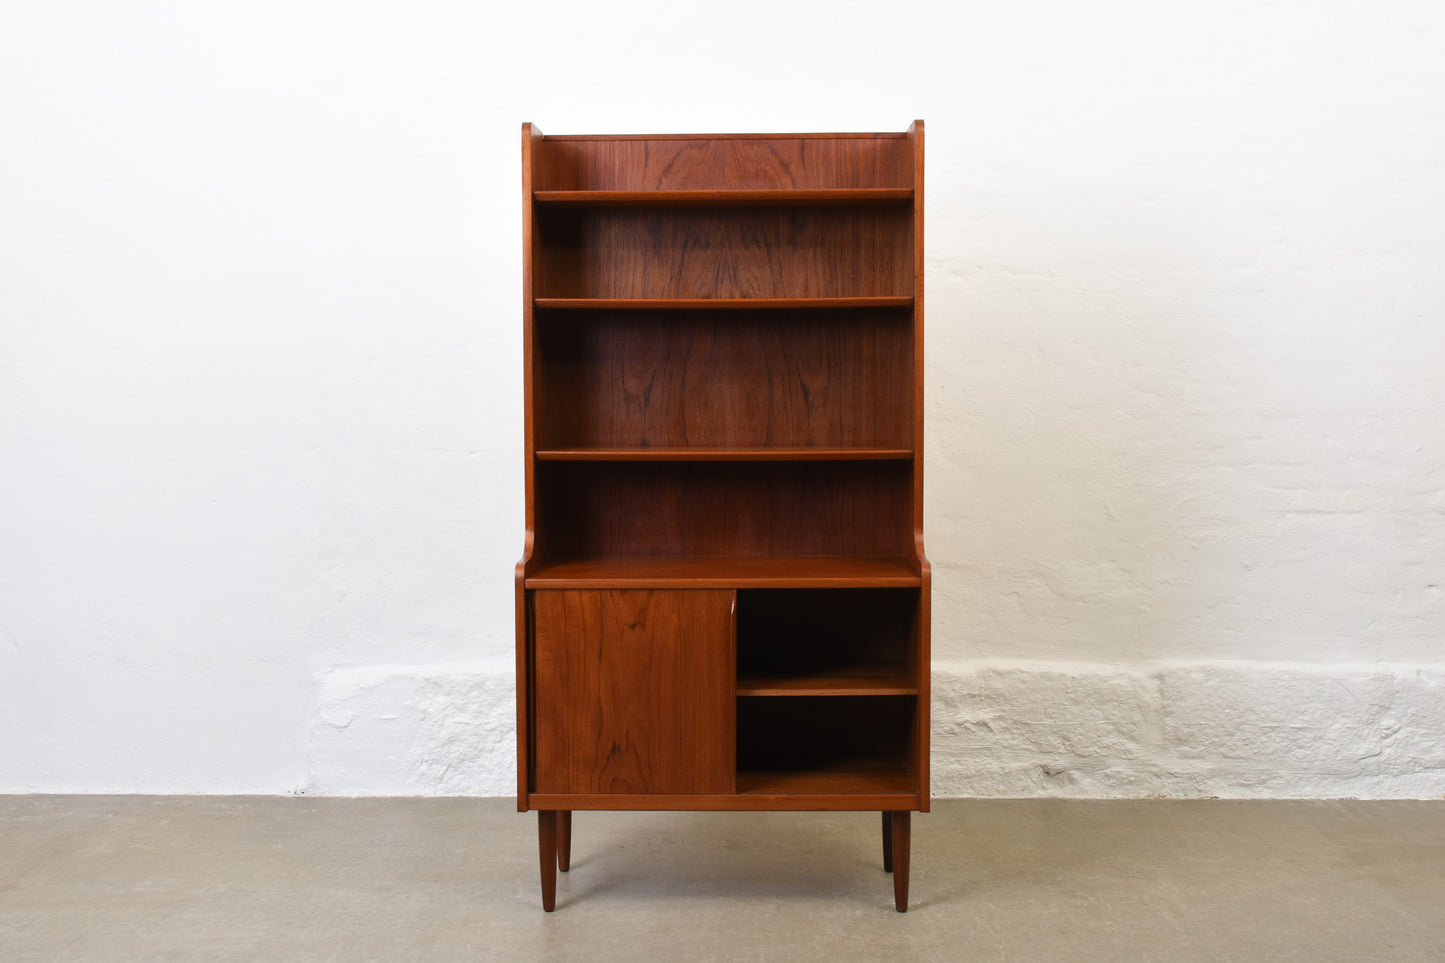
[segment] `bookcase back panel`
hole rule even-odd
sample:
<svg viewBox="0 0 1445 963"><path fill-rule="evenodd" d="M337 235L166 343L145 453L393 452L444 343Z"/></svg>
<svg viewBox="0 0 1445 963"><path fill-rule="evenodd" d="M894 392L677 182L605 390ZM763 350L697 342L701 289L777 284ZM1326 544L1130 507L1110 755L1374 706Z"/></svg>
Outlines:
<svg viewBox="0 0 1445 963"><path fill-rule="evenodd" d="M911 589L761 589L739 591L737 609L737 653L739 677L846 677L912 674L913 619L918 607L918 591Z"/></svg>
<svg viewBox="0 0 1445 963"><path fill-rule="evenodd" d="M871 137L717 138L595 139L551 138L545 140L535 190L693 190L719 187L748 190L877 187L904 188L913 187L914 164L910 144L902 134Z"/></svg>
<svg viewBox="0 0 1445 963"><path fill-rule="evenodd" d="M911 551L912 466L911 462L773 462L709 463L549 462L537 465L539 552L549 559L666 556L682 557L787 556L903 557Z"/></svg>
<svg viewBox="0 0 1445 963"><path fill-rule="evenodd" d="M912 442L913 365L912 322L907 309L871 309L860 311L714 311L690 314L664 311L540 312L537 325L538 447L843 446L911 448Z"/></svg>
<svg viewBox="0 0 1445 963"><path fill-rule="evenodd" d="M539 212L537 219L541 243L535 281L537 298L745 298L911 296L914 292L913 264L908 255L912 218L908 208L786 207L694 208L562 209Z"/></svg>

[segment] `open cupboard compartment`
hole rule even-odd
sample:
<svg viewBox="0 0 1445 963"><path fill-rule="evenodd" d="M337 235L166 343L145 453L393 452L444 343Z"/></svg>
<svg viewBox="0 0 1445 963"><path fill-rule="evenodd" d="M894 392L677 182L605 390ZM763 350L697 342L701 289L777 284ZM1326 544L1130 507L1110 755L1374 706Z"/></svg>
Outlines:
<svg viewBox="0 0 1445 963"><path fill-rule="evenodd" d="M917 671L918 591L911 589L848 588L842 589L740 590L737 601L737 689L740 697L808 695L918 695Z"/></svg>
<svg viewBox="0 0 1445 963"><path fill-rule="evenodd" d="M737 788L740 793L817 792L821 793L916 792L917 785L912 765L918 699L910 696L798 696L786 698L739 698L737 709Z"/></svg>

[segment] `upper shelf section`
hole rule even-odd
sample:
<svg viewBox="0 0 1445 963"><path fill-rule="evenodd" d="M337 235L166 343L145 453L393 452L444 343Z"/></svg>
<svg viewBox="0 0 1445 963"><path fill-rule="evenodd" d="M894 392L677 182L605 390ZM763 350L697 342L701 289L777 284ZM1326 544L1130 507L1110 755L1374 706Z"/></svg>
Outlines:
<svg viewBox="0 0 1445 963"><path fill-rule="evenodd" d="M861 135L831 134L764 136L708 135L689 136L581 137L575 136L541 137L532 187L538 192L635 192L676 191L710 193L722 183L735 190L761 192L795 192L821 190L912 189L914 172L913 153L906 133Z"/></svg>
<svg viewBox="0 0 1445 963"><path fill-rule="evenodd" d="M913 190L909 188L846 188L842 189L728 190L661 190L639 191L611 190L540 190L533 193L534 204L546 207L652 207L675 206L699 207L720 206L835 206L910 205L913 200Z"/></svg>
<svg viewBox="0 0 1445 963"><path fill-rule="evenodd" d="M811 207L567 207L538 209L533 252L533 296L540 299L715 299L908 298L916 292L911 242L914 231L912 209L906 206L823 206Z"/></svg>

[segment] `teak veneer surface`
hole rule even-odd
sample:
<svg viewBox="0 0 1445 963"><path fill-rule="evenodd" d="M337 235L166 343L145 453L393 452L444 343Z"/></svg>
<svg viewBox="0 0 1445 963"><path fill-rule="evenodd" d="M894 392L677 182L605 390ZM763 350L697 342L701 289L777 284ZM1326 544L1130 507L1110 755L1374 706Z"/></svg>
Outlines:
<svg viewBox="0 0 1445 963"><path fill-rule="evenodd" d="M841 205L907 205L912 203L913 191L908 188L856 188L851 189L777 190L677 190L633 191L618 190L537 191L532 194L534 202L540 206L611 207L703 206L790 206Z"/></svg>
<svg viewBox="0 0 1445 963"><path fill-rule="evenodd" d="M536 298L789 298L863 296L906 297L912 292L909 252L910 211L904 208L812 207L805 209L766 207L680 209L676 208L537 209L537 221L541 245L535 267Z"/></svg>
<svg viewBox="0 0 1445 963"><path fill-rule="evenodd" d="M682 317L670 312L606 311L589 315L584 324L544 311L537 324L534 372L541 398L535 408L539 448L744 447L888 448L912 450L913 346L909 311L889 308L855 312L719 311Z"/></svg>
<svg viewBox="0 0 1445 963"><path fill-rule="evenodd" d="M910 463L894 461L792 462L545 462L537 464L539 518L544 527L539 548L545 557L568 558L641 557L895 557L909 554Z"/></svg>
<svg viewBox="0 0 1445 963"><path fill-rule="evenodd" d="M878 136L804 135L777 137L736 137L723 135L598 138L548 136L533 190L620 190L625 191L714 190L721 184L735 190L913 188L914 170L911 146L903 135Z"/></svg>
<svg viewBox="0 0 1445 963"><path fill-rule="evenodd" d="M517 570L519 809L538 809L544 908L554 907L556 870L568 870L572 811L579 809L875 810L883 814L884 866L894 873L895 906L907 909L910 811L928 809L930 566L923 552L923 124L902 133L864 134L544 136L523 126L526 542Z"/></svg>
<svg viewBox="0 0 1445 963"><path fill-rule="evenodd" d="M900 296L767 298L725 297L675 298L534 298L534 308L576 311L629 309L634 310L669 310L673 311L728 310L772 311L782 309L810 310L897 307L912 308L914 296ZM678 320L684 320L686 315L678 315Z"/></svg>
<svg viewBox="0 0 1445 963"><path fill-rule="evenodd" d="M536 591L534 595L536 697L535 702L536 782L537 792L724 793L734 789L732 591Z"/></svg>
<svg viewBox="0 0 1445 963"><path fill-rule="evenodd" d="M913 460L913 451L906 449L849 447L843 448L764 446L737 446L733 447L651 447L539 449L536 453L537 460L568 461L792 461Z"/></svg>
<svg viewBox="0 0 1445 963"><path fill-rule="evenodd" d="M723 557L673 556L629 557L611 556L540 561L526 578L526 588L644 587L649 588L708 588L717 587L779 589L834 587L918 587L921 578L907 558L775 557Z"/></svg>

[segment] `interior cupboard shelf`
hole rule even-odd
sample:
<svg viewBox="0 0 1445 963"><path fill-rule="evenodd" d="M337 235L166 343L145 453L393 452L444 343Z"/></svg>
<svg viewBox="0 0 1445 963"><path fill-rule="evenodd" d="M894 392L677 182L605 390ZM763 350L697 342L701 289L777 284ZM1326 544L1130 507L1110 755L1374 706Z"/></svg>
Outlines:
<svg viewBox="0 0 1445 963"><path fill-rule="evenodd" d="M536 450L536 458L543 461L847 461L908 461L914 458L912 449L896 448L847 447L744 446L732 447L660 447L584 447Z"/></svg>
<svg viewBox="0 0 1445 963"><path fill-rule="evenodd" d="M918 695L918 685L905 675L889 676L853 676L840 675L813 677L750 677L737 679L737 693L738 697L849 696Z"/></svg>
<svg viewBox="0 0 1445 963"><path fill-rule="evenodd" d="M837 309L905 308L914 306L914 298L910 296L864 296L858 297L750 298L717 297L710 298L534 298L534 308L550 310L640 310Z"/></svg>
<svg viewBox="0 0 1445 963"><path fill-rule="evenodd" d="M915 194L911 188L847 188L841 189L697 190L538 190L533 193L534 203L540 206L556 207L751 206L840 206L863 205L904 205L912 203Z"/></svg>
<svg viewBox="0 0 1445 963"><path fill-rule="evenodd" d="M674 557L662 556L579 559L542 563L526 579L525 588L710 588L915 587L921 584L920 575L902 558L777 557Z"/></svg>
<svg viewBox="0 0 1445 963"><path fill-rule="evenodd" d="M863 759L824 767L793 770L739 770L735 782L739 794L797 793L802 794L859 793L904 793L916 791L916 782L905 763L899 761Z"/></svg>

